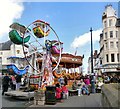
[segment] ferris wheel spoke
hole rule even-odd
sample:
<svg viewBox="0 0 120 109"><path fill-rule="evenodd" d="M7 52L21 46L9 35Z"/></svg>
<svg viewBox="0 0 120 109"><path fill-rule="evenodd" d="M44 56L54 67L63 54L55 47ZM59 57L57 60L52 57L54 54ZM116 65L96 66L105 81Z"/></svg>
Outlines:
<svg viewBox="0 0 120 109"><path fill-rule="evenodd" d="M35 40L30 42L28 43L35 43L37 41Z"/></svg>
<svg viewBox="0 0 120 109"><path fill-rule="evenodd" d="M30 32L29 31L30 35L32 35L35 40L40 46L45 47L41 44L40 43L34 35Z"/></svg>
<svg viewBox="0 0 120 109"><path fill-rule="evenodd" d="M32 47L34 51L38 51L41 50L44 51L42 50L46 48L45 47L43 48L44 47L38 46L34 46L33 44L29 43L30 47Z"/></svg>
<svg viewBox="0 0 120 109"><path fill-rule="evenodd" d="M40 48L38 46L37 50L39 50L37 51L42 50L47 48Z"/></svg>
<svg viewBox="0 0 120 109"><path fill-rule="evenodd" d="M56 42L51 45L53 46L57 44L59 44L59 42Z"/></svg>
<svg viewBox="0 0 120 109"><path fill-rule="evenodd" d="M54 57L51 58L55 61L56 65L58 62L56 58Z"/></svg>
<svg viewBox="0 0 120 109"><path fill-rule="evenodd" d="M49 65L49 63L46 63L46 62L48 58L48 62L51 58L51 56L47 55L47 53L49 49L49 42L48 45L48 49L46 45L46 40L50 40L52 42L52 46L56 46L56 48L55 49L51 49L54 51L50 51L52 54L56 52L58 53L58 52L53 50L56 50L59 48L59 53L57 57L56 59L56 57L52 57L52 61L57 65L53 67L52 66L52 71L54 71L59 65L61 57L61 43L58 36L55 31L50 25L44 22L41 23L40 19L39 21L38 19L36 23L36 21L32 23L29 25L28 25L27 29L24 34L23 37L23 39L27 36L31 36L30 40L26 43L25 44L23 40L23 44L23 49L25 57L27 58L28 55L29 59L27 59L29 64L32 68L34 71L35 69L36 74L43 74L43 72L41 72L45 69L41 67L45 67L44 66L45 63L48 67ZM48 27L50 32L51 30L51 33L47 35L46 35L47 33ZM42 26L43 26L44 23L45 23L45 24L44 28L38 28ZM27 46L28 50L27 52L26 48ZM38 60L38 59L40 59L39 63ZM43 31L40 30L42 29ZM25 52L26 49L26 54ZM53 37L54 35L54 39ZM35 64L36 62L36 66Z"/></svg>
<svg viewBox="0 0 120 109"><path fill-rule="evenodd" d="M41 57L44 56L40 53L36 54Z"/></svg>

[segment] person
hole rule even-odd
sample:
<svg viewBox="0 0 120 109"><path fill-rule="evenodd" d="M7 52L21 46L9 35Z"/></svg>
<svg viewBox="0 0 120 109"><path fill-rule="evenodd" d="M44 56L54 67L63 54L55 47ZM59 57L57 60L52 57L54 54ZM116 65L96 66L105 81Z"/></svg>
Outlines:
<svg viewBox="0 0 120 109"><path fill-rule="evenodd" d="M24 80L25 76L23 75L21 79L21 86L24 86Z"/></svg>
<svg viewBox="0 0 120 109"><path fill-rule="evenodd" d="M72 85L72 89L75 90L77 89L77 81L75 80Z"/></svg>
<svg viewBox="0 0 120 109"><path fill-rule="evenodd" d="M60 84L60 85L64 84L64 78L61 76L58 80Z"/></svg>
<svg viewBox="0 0 120 109"><path fill-rule="evenodd" d="M16 90L19 90L21 83L21 75L17 75L16 78Z"/></svg>
<svg viewBox="0 0 120 109"><path fill-rule="evenodd" d="M25 87L28 83L28 79L27 75L24 76L24 80L23 83L24 81L24 85Z"/></svg>
<svg viewBox="0 0 120 109"><path fill-rule="evenodd" d="M118 80L117 75L114 75L111 79L111 83L118 83Z"/></svg>
<svg viewBox="0 0 120 109"><path fill-rule="evenodd" d="M110 79L108 75L105 75L104 79L104 83L109 83L110 81Z"/></svg>
<svg viewBox="0 0 120 109"><path fill-rule="evenodd" d="M10 79L7 73L6 73L2 81L3 91L2 89L2 94L3 96L5 91L6 93L8 90Z"/></svg>
<svg viewBox="0 0 120 109"><path fill-rule="evenodd" d="M82 88L83 95L84 94L90 95L90 91L89 93L88 89L85 84L84 84Z"/></svg>
<svg viewBox="0 0 120 109"><path fill-rule="evenodd" d="M83 92L84 95L85 94L90 95L90 94L87 87L86 86L82 78L79 82L78 80L78 90L77 88L78 92L78 96L81 96Z"/></svg>
<svg viewBox="0 0 120 109"><path fill-rule="evenodd" d="M78 80L77 86L78 84L78 89L77 87L78 92L78 96L81 96L83 94L81 93L82 91L83 84L84 85L86 84L82 81L84 80L82 78L79 82Z"/></svg>
<svg viewBox="0 0 120 109"><path fill-rule="evenodd" d="M68 80L66 76L64 76L64 82L66 86L68 84Z"/></svg>
<svg viewBox="0 0 120 109"><path fill-rule="evenodd" d="M27 75L23 75L21 79L21 86L27 86L25 85L29 82L28 81Z"/></svg>
<svg viewBox="0 0 120 109"><path fill-rule="evenodd" d="M104 84L102 80L99 80L97 84L97 90L100 90L100 92L103 84Z"/></svg>
<svg viewBox="0 0 120 109"><path fill-rule="evenodd" d="M68 87L67 89L66 84L62 84L61 89L62 87L62 91L63 97L64 98L68 99Z"/></svg>
<svg viewBox="0 0 120 109"><path fill-rule="evenodd" d="M16 88L16 80L14 75L11 76L12 85L12 89L15 90Z"/></svg>
<svg viewBox="0 0 120 109"><path fill-rule="evenodd" d="M120 83L120 74L118 77L118 83Z"/></svg>
<svg viewBox="0 0 120 109"><path fill-rule="evenodd" d="M62 89L60 88L60 84L58 82L56 85L56 99L61 102L62 102Z"/></svg>
<svg viewBox="0 0 120 109"><path fill-rule="evenodd" d="M87 74L84 80L84 82L87 88L90 90L90 79L88 75Z"/></svg>
<svg viewBox="0 0 120 109"><path fill-rule="evenodd" d="M78 96L81 96L83 91L84 92L88 95L89 95L89 93L88 89L85 84L82 78L79 82L78 80L78 90L77 88L78 92Z"/></svg>

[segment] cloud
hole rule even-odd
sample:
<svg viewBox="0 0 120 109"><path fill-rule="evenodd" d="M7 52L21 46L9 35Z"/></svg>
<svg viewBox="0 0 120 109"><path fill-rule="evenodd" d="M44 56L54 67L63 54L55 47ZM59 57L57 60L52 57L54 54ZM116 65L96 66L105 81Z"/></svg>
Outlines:
<svg viewBox="0 0 120 109"><path fill-rule="evenodd" d="M86 33L82 35L80 35L80 36L75 38L71 44L71 48L72 46L74 48L83 46L91 41L91 33L89 32L87 33ZM100 35L101 32L102 34L102 29L99 29L92 32L93 39L93 42L99 41Z"/></svg>
<svg viewBox="0 0 120 109"><path fill-rule="evenodd" d="M17 0L17 3L16 0L2 0L0 4L0 42L2 42L8 40L8 38L9 26L15 21L13 20L20 19L22 14L22 13L24 9L23 4L23 0Z"/></svg>

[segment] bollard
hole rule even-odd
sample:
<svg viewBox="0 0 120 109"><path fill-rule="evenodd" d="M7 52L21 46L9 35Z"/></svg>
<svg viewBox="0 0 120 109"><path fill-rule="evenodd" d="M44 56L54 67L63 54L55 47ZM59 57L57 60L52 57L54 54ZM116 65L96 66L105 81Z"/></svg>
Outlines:
<svg viewBox="0 0 120 109"><path fill-rule="evenodd" d="M40 91L35 91L34 96L34 104L37 105L44 105L45 103L45 92L42 90L38 90Z"/></svg>

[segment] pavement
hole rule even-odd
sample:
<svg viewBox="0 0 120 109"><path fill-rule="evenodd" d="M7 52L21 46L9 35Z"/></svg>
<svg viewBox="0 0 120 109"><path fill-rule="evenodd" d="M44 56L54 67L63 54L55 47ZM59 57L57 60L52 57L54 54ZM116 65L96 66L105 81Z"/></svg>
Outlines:
<svg viewBox="0 0 120 109"><path fill-rule="evenodd" d="M101 107L101 93L98 93L94 94L90 94L90 96L86 95L80 96L69 96L69 98L65 100L61 103L57 103L54 105L43 105L45 106L41 105L33 105L35 104L28 106L31 107Z"/></svg>

